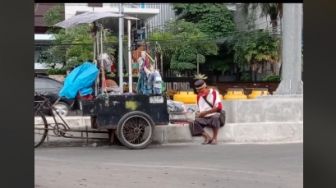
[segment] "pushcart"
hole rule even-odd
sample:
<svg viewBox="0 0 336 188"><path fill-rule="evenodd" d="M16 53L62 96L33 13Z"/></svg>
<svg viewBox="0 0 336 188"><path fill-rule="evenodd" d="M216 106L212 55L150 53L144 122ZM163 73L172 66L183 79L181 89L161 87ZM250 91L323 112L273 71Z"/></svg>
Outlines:
<svg viewBox="0 0 336 188"><path fill-rule="evenodd" d="M47 98L40 94L36 94L34 104L35 124L34 122L35 136L35 147L40 146L45 140L48 135L48 132L52 131L54 135L69 138L84 138L75 136L69 133L77 132L86 133L105 133L109 135L110 141L116 135L121 144L131 149L141 149L145 148L152 142L154 133L155 126L160 125L168 125L169 121L169 114L167 108L167 100L166 96L160 95L148 95L125 93L114 95L107 95L102 88L104 77L98 79L95 85L94 98L90 100L79 100L80 108L84 116L90 116L91 122L91 127L89 130L75 129L70 128L64 119L57 111L53 110L53 106ZM97 22L102 19L119 19L119 27L124 27L121 23L126 19L129 23L136 18L121 14L115 14L108 12L88 12L73 17L55 25L66 28L75 26L79 24L93 23L98 27L93 36L95 37L94 48L94 56L97 67L101 70L102 65L99 61L97 57L103 53L102 38L102 32L99 36L99 32L103 29L102 24ZM48 121L46 115L42 112L50 109L51 113L52 122ZM122 57L122 49L121 44L119 44L119 59ZM130 75L129 81L131 87L132 78ZM123 35L119 29L119 38ZM118 79L121 80L120 85L122 92L122 79ZM123 43L120 38L118 43ZM128 73L131 74L130 68ZM123 75L119 74L120 78Z"/></svg>

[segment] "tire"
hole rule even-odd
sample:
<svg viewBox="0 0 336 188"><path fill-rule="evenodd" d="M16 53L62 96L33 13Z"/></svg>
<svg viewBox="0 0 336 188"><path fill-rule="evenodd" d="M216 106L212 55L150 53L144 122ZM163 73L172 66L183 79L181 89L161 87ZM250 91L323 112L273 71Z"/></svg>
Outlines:
<svg viewBox="0 0 336 188"><path fill-rule="evenodd" d="M34 117L34 148L36 148L40 146L44 141L48 133L48 124L44 114L40 111L36 111Z"/></svg>
<svg viewBox="0 0 336 188"><path fill-rule="evenodd" d="M152 141L154 132L154 123L152 119L146 114L142 112L138 111L134 111L132 112L126 113L120 120L118 124L117 131L117 136L120 142L125 146L130 149L143 149L147 147Z"/></svg>
<svg viewBox="0 0 336 188"><path fill-rule="evenodd" d="M67 116L69 113L70 109L69 105L65 104L67 103L62 102L58 102L52 106L54 107L52 108L56 108L51 111L55 114L53 115L56 115L55 109L61 116Z"/></svg>

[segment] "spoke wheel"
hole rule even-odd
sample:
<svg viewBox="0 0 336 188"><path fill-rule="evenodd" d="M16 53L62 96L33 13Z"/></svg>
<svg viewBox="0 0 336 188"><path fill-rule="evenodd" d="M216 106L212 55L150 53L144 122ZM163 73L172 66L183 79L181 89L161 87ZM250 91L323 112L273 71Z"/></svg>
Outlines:
<svg viewBox="0 0 336 188"><path fill-rule="evenodd" d="M154 129L154 123L150 117L146 114L142 112L136 111L125 114L120 120L117 129L117 134L118 138L122 144L130 149L142 149L146 147L151 143L153 135Z"/></svg>
<svg viewBox="0 0 336 188"><path fill-rule="evenodd" d="M48 133L48 126L47 121L44 115L41 111L36 111L34 117L34 148L36 148L41 145L44 141Z"/></svg>

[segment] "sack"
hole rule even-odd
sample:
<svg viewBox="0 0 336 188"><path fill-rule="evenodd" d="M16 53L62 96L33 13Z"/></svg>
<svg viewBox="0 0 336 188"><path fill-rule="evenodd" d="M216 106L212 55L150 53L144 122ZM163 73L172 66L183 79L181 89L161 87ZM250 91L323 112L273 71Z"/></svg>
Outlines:
<svg viewBox="0 0 336 188"><path fill-rule="evenodd" d="M223 127L225 124L226 117L225 110L221 110L219 118L220 118L220 127Z"/></svg>
<svg viewBox="0 0 336 188"><path fill-rule="evenodd" d="M196 133L194 126L194 122L190 122L189 126L191 134L191 136L200 136L203 134L199 133Z"/></svg>

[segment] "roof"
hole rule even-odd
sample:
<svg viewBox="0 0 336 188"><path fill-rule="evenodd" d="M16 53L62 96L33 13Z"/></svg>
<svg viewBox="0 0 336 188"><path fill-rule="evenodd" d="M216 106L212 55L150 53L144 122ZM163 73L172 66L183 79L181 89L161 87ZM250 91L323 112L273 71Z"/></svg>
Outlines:
<svg viewBox="0 0 336 188"><path fill-rule="evenodd" d="M59 5L61 4L57 3L35 3L34 10L34 26L37 27L47 27L47 26L44 22L43 18L47 11L54 7L54 6Z"/></svg>
<svg viewBox="0 0 336 188"><path fill-rule="evenodd" d="M143 20L150 18L160 13L160 9L154 8L141 8L135 7L137 8L131 7L123 7L123 13L133 17L136 17ZM68 8L66 3L66 12L65 19L67 19L81 12L91 12L93 11L92 8L91 8L87 6L77 6L73 5L69 7ZM110 12L114 13L119 14L119 7L117 6L107 6L103 7L95 7L94 12Z"/></svg>

